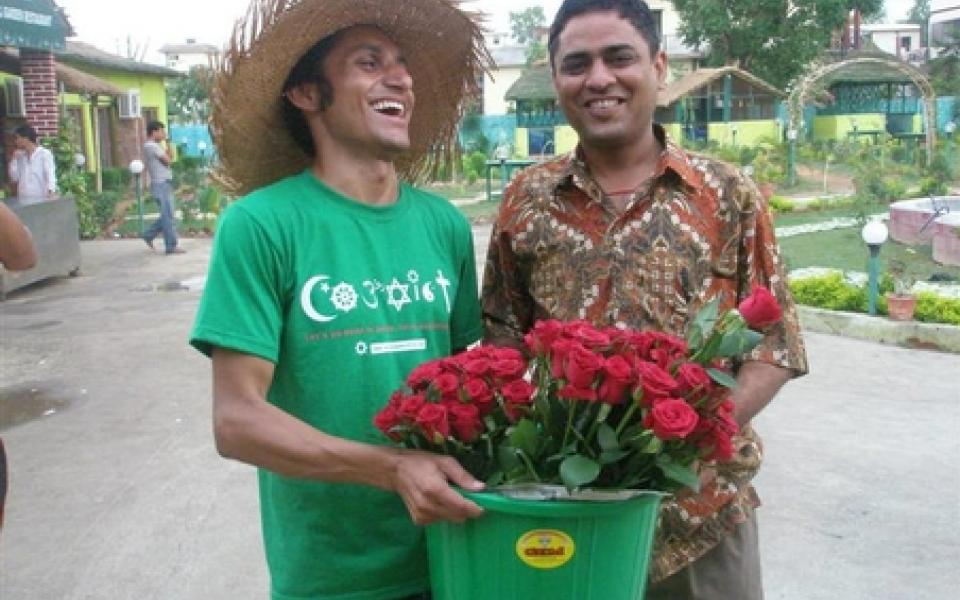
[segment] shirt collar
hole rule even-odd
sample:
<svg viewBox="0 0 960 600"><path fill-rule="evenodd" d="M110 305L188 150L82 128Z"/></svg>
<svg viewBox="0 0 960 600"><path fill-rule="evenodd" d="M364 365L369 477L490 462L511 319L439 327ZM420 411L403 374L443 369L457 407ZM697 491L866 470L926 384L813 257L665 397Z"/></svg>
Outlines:
<svg viewBox="0 0 960 600"><path fill-rule="evenodd" d="M654 134L663 147L655 172L654 179L658 182L671 173L687 186L694 190L700 189L704 184L703 179L693 165L687 152L669 137L661 125L653 124ZM599 199L602 195L602 190L593 177L583 155L580 144L575 149L560 159L561 165L555 187L560 187L571 184L581 189L594 199Z"/></svg>

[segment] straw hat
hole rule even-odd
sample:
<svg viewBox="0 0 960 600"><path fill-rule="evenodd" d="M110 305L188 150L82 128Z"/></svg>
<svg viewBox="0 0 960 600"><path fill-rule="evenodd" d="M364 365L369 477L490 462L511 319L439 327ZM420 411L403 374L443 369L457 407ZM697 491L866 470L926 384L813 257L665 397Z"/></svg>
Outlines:
<svg viewBox="0 0 960 600"><path fill-rule="evenodd" d="M280 109L283 84L297 61L321 39L347 27L364 24L381 28L404 52L413 81L416 102L410 127L411 148L395 163L401 176L414 182L434 167L453 156L456 126L462 113L464 99L477 93L481 76L489 61L477 15L459 10L457 0L252 0L246 16L237 23L229 46L221 61L211 94L212 106L211 129L221 162L215 177L232 193L243 194L303 170L314 160L300 149L286 129Z"/></svg>

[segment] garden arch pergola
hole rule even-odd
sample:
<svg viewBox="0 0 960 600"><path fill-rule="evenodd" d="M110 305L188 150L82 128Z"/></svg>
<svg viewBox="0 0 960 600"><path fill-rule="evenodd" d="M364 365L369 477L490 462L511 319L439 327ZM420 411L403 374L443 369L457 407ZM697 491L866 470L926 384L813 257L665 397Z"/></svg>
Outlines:
<svg viewBox="0 0 960 600"><path fill-rule="evenodd" d="M788 176L791 184L795 183L795 151L797 138L801 129L803 116L803 108L815 89L815 84L826 77L841 70L859 65L872 65L884 67L907 77L920 91L923 97L923 112L926 130L927 163L932 162L936 139L936 97L932 85L924 74L914 66L896 59L876 56L860 56L828 64L818 63L806 71L793 85L788 98L788 112L789 120L788 139L790 143L790 152L788 168Z"/></svg>

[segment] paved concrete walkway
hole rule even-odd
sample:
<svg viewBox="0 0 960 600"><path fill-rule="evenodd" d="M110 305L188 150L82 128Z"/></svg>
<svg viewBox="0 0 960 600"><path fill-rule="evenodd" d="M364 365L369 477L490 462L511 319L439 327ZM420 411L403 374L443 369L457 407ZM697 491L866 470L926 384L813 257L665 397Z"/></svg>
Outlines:
<svg viewBox="0 0 960 600"><path fill-rule="evenodd" d="M266 598L267 580L260 541L254 469L218 458L210 434L209 362L186 345L210 248L209 240L185 240L185 256L152 255L139 241L84 242L82 276L57 280L13 294L0 308L0 432L7 446L12 468L6 527L0 537L0 598L15 600L148 599L167 600L252 600ZM758 421L767 446L767 464L757 483L766 505L760 514L767 598L774 600L937 600L953 597L960 588L960 544L956 530L960 514L960 356L910 350L810 332L807 338L813 374L790 385ZM486 245L487 231L475 231L479 248Z"/></svg>

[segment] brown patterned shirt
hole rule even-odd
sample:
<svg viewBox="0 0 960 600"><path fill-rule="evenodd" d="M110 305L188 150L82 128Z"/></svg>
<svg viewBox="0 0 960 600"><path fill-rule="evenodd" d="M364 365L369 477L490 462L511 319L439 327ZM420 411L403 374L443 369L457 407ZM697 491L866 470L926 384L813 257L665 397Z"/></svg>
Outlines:
<svg viewBox="0 0 960 600"><path fill-rule="evenodd" d="M652 181L633 193L622 212L602 190L577 152L524 170L508 187L493 231L485 270L482 300L487 340L518 339L539 319L586 319L597 325L614 324L641 329L656 329L684 337L688 322L708 301L720 296L722 311L736 306L750 291L753 283L771 288L784 310L784 319L745 360L761 361L791 370L797 376L808 370L795 307L789 294L769 212L755 185L731 165L685 151L668 140L658 126L655 130L664 148ZM762 461L762 443L748 425L735 440L736 454L732 462L716 466L717 478L696 494L664 502L650 577L658 582L708 552L760 503L750 482Z"/></svg>

